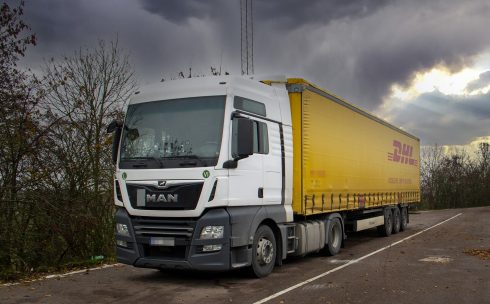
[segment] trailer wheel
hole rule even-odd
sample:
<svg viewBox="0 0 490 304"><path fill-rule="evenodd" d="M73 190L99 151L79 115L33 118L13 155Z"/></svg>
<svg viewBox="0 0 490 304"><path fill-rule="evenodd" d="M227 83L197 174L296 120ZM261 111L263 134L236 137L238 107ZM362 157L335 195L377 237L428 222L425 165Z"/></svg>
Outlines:
<svg viewBox="0 0 490 304"><path fill-rule="evenodd" d="M401 216L400 227L400 231L402 231L406 230L408 223L408 208L406 207L402 207L401 210Z"/></svg>
<svg viewBox="0 0 490 304"><path fill-rule="evenodd" d="M333 218L328 225L328 229L327 234L328 239L326 249L326 253L331 256L333 256L339 253L341 247L342 241L342 227L339 219L337 218Z"/></svg>
<svg viewBox="0 0 490 304"><path fill-rule="evenodd" d="M396 207L392 210L393 214L393 224L392 233L395 234L399 232L401 227L401 220L400 211L398 207Z"/></svg>
<svg viewBox="0 0 490 304"><path fill-rule="evenodd" d="M378 232L381 236L385 236L386 237L391 235L393 227L393 214L391 210L391 208L385 208L384 211L384 224L380 226L377 227Z"/></svg>
<svg viewBox="0 0 490 304"><path fill-rule="evenodd" d="M270 274L274 268L276 257L276 241L273 232L269 226L265 225L260 225L255 234L253 242L252 255L252 263L251 268L253 275L259 278L264 277Z"/></svg>

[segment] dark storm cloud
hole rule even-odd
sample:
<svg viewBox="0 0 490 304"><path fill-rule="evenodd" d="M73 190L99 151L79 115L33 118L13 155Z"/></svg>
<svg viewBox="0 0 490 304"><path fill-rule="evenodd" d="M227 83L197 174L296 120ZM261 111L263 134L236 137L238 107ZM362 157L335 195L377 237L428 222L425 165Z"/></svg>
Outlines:
<svg viewBox="0 0 490 304"><path fill-rule="evenodd" d="M454 70L458 70L471 62L472 57L490 46L490 37L486 28L490 14L490 3L483 1L380 1L369 0L355 1L333 0L329 1L313 0L302 1L288 0L255 0L254 4L255 56L255 71L260 74L283 73L307 78L370 110L375 110L389 93L393 84L408 85L416 72L427 70L438 65ZM158 15L164 19L179 24L184 24L193 18L210 20L226 30L218 30L227 48L234 43L234 51L238 53L239 20L233 20L227 16L234 11L233 18L238 19L239 1L211 0L168 1L140 0L141 6L150 13Z"/></svg>
<svg viewBox="0 0 490 304"><path fill-rule="evenodd" d="M456 71L471 64L474 57L490 50L490 32L487 27L490 16L490 2L486 0L433 0L389 1L364 0L356 1L334 0L329 1L313 0L300 1L286 0L254 0L254 69L257 74L284 74L290 77L303 77L371 111L376 111L387 99L393 85L410 86L414 76L437 66ZM240 73L240 0L169 0L163 1L103 0L68 1L62 0L38 0L26 2L26 19L38 37L38 46L29 49L24 65L36 69L41 65L43 58L59 57L64 54L71 54L80 47L96 45L98 39L114 39L117 34L121 46L129 52L142 84L176 76L179 71L186 71L190 68L198 74L209 74L209 66L221 67L235 75ZM467 111L485 113L485 105L474 101ZM412 111L407 122L417 126L422 116ZM486 73L478 83L470 84L468 89L477 88L486 78ZM420 123L429 123L427 115ZM464 112L467 117L476 117Z"/></svg>
<svg viewBox="0 0 490 304"><path fill-rule="evenodd" d="M474 1L466 2L440 1L430 2L430 5L417 1L403 1L380 10L371 16L346 23L339 23L328 27L315 40L320 40L322 35L325 42L310 60L309 71L318 79L323 78L326 86L369 109L373 110L382 103L384 98L388 95L393 84L408 85L415 74L439 66L455 71L471 63L472 57L490 47L490 36L486 27L490 13L490 3Z"/></svg>
<svg viewBox="0 0 490 304"><path fill-rule="evenodd" d="M26 20L37 35L38 45L28 50L28 55L24 60L24 65L39 72L44 60L52 57L59 58L64 55L70 55L81 47L91 47L97 44L98 39L111 40L118 39L120 45L130 54L141 84L158 81L163 77L168 78L177 76L178 72L187 70L190 66L198 74L208 74L211 65L218 67L222 58L224 69L231 71L226 64L233 53L239 53L239 37L236 43L229 44L224 37L230 37L232 28L239 28L239 21L235 24L239 11L231 12L215 22L197 19L193 22L184 24L174 24L142 9L140 2L129 0L108 0L102 1L94 0L76 1L54 0L44 0L40 1L28 1L25 8ZM221 27L222 23L229 23L234 25L227 27ZM227 3L223 3L223 9L227 10Z"/></svg>
<svg viewBox="0 0 490 304"><path fill-rule="evenodd" d="M264 23L272 24L276 27L292 28L309 24L328 24L330 21L342 18L356 18L365 16L392 1L386 0L360 0L356 1L334 0L305 0L301 1L293 0L253 0L253 11L254 17ZM165 1L151 0L141 0L142 7L150 13L157 14L172 22L179 23L185 22L190 18L197 18L214 17L228 14L225 3L233 2L238 9L239 0L230 1L224 0L210 0L206 1L198 0L169 0Z"/></svg>
<svg viewBox="0 0 490 304"><path fill-rule="evenodd" d="M141 0L141 4L144 9L150 13L159 15L168 20L175 23L181 23L185 22L190 18L196 18L200 19L227 13L224 11L226 0L211 0L207 1L197 0L168 0L164 1L152 0Z"/></svg>
<svg viewBox="0 0 490 304"><path fill-rule="evenodd" d="M313 24L322 25L326 25L332 21L343 18L354 19L366 16L393 1L385 0L362 0L356 1L334 0L310 0L304 1L290 0L274 1L260 0L255 2L256 11L255 15L263 21L267 23L275 24L275 27L281 27L289 29Z"/></svg>
<svg viewBox="0 0 490 304"><path fill-rule="evenodd" d="M118 10L117 6L110 5L108 1L104 3L95 0L79 1L49 0L47 1L28 1L25 5L25 17L27 22L37 37L37 46L28 50L28 56L26 59L32 68L37 69L43 64L43 60L49 59L53 57L58 58L63 55L70 55L76 50L82 47L90 47L96 44L98 39L114 39L118 33L122 29L117 26L121 24L120 18L124 16L124 10ZM16 4L17 1L10 1Z"/></svg>
<svg viewBox="0 0 490 304"><path fill-rule="evenodd" d="M467 85L466 89L468 92L472 92L477 90L482 89L490 85L490 71L486 71L486 72L480 74L478 79L475 80L471 82Z"/></svg>
<svg viewBox="0 0 490 304"><path fill-rule="evenodd" d="M432 92L421 95L403 107L392 111L392 122L396 125L402 126L407 130L421 138L423 145L441 144L446 145L461 145L468 144L472 139L482 136L488 136L490 133L490 93L470 96L451 96L445 95L439 92Z"/></svg>

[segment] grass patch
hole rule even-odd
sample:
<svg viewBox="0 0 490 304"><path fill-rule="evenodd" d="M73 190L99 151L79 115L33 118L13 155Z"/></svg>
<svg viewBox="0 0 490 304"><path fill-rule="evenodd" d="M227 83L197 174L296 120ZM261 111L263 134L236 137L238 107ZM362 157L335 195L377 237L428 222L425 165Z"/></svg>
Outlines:
<svg viewBox="0 0 490 304"><path fill-rule="evenodd" d="M44 277L48 275L57 274L63 275L62 274L74 271L79 270L87 269L107 264L112 264L117 262L115 257L108 257L96 260L94 259L90 259L78 261L72 261L56 267L52 266L41 266L33 270L28 272L14 271L6 271L2 270L0 273L0 283L9 283L24 282L39 279Z"/></svg>

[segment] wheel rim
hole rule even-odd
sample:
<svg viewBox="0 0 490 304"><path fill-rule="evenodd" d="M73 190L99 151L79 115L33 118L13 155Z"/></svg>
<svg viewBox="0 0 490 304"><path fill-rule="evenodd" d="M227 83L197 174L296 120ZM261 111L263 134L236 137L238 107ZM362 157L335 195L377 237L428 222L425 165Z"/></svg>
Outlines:
<svg viewBox="0 0 490 304"><path fill-rule="evenodd" d="M269 240L266 238L262 237L258 242L257 247L257 261L262 265L268 264L272 262L274 251L273 243Z"/></svg>

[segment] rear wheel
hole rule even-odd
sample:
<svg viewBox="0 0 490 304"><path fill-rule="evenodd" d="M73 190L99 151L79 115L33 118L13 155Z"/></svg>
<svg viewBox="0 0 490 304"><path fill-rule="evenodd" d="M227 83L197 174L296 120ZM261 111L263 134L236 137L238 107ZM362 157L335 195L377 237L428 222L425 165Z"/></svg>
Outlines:
<svg viewBox="0 0 490 304"><path fill-rule="evenodd" d="M253 242L252 257L252 264L251 268L254 275L259 278L264 277L270 274L273 270L276 258L276 241L273 232L269 226L265 225L260 225L255 234Z"/></svg>
<svg viewBox="0 0 490 304"><path fill-rule="evenodd" d="M327 233L328 240L327 242L326 251L328 255L333 256L339 253L341 247L342 241L342 227L339 218L335 218L330 221L329 221Z"/></svg>
<svg viewBox="0 0 490 304"><path fill-rule="evenodd" d="M400 211L398 207L397 207L393 209L393 226L392 233L395 234L399 232L400 230L401 224L401 220Z"/></svg>
<svg viewBox="0 0 490 304"><path fill-rule="evenodd" d="M408 223L408 208L406 207L402 207L401 210L401 216L400 231L402 231L406 230Z"/></svg>
<svg viewBox="0 0 490 304"><path fill-rule="evenodd" d="M393 227L393 214L391 210L391 208L385 208L384 211L384 225L378 226L377 229L379 234L386 237L391 235Z"/></svg>

